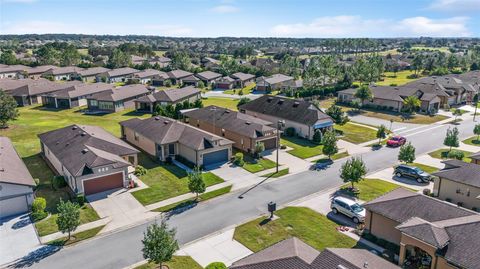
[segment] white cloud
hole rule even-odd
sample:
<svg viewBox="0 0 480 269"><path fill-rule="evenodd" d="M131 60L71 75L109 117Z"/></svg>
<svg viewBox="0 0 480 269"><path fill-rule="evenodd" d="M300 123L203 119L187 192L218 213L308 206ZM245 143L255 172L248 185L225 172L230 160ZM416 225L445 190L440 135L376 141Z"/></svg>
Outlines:
<svg viewBox="0 0 480 269"><path fill-rule="evenodd" d="M450 12L471 12L480 11L480 1L478 0L435 0L430 4L429 8L435 10L445 11Z"/></svg>
<svg viewBox="0 0 480 269"><path fill-rule="evenodd" d="M220 5L213 7L211 10L212 12L224 14L229 13L234 13L239 11L239 8L236 7L232 5Z"/></svg>
<svg viewBox="0 0 480 269"><path fill-rule="evenodd" d="M424 17L418 17L406 18L399 21L383 19L374 19L376 20L365 19L360 16L355 16L341 15L343 16L325 17L321 17L316 19L309 23L282 24L274 26L270 31L274 36L297 37L396 37L400 36L404 37L425 36L439 37L442 36L446 37L467 36L471 35L470 31L466 28L467 17L456 17L445 19L431 19Z"/></svg>

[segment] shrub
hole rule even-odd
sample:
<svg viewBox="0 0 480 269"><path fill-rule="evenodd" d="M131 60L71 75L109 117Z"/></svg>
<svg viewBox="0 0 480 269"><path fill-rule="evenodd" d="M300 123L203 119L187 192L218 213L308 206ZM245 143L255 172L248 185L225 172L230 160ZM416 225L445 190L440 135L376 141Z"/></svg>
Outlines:
<svg viewBox="0 0 480 269"><path fill-rule="evenodd" d="M53 188L56 190L67 186L67 184L64 177L62 176L54 176L53 181Z"/></svg>
<svg viewBox="0 0 480 269"><path fill-rule="evenodd" d="M451 150L448 154L448 158L454 159L461 160L463 159L465 154L464 153L464 152L457 150Z"/></svg>
<svg viewBox="0 0 480 269"><path fill-rule="evenodd" d="M244 164L243 153L239 152L235 154L234 164L238 166L243 166Z"/></svg>
<svg viewBox="0 0 480 269"><path fill-rule="evenodd" d="M35 212L41 212L45 211L46 206L46 202L45 198L41 197L36 197L32 203L32 211Z"/></svg>
<svg viewBox="0 0 480 269"><path fill-rule="evenodd" d="M134 174L137 176L142 176L146 174L147 172L147 171L143 166L139 165L138 164L135 168Z"/></svg>
<svg viewBox="0 0 480 269"><path fill-rule="evenodd" d="M422 190L424 191L422 191L424 195L430 196L431 192L431 190L426 188L424 189Z"/></svg>
<svg viewBox="0 0 480 269"><path fill-rule="evenodd" d="M40 183L40 180L38 178L34 178L34 182L37 187Z"/></svg>
<svg viewBox="0 0 480 269"><path fill-rule="evenodd" d="M34 222L37 222L47 217L48 215L48 213L44 211L41 211L37 212L33 212L31 215L32 218Z"/></svg>
<svg viewBox="0 0 480 269"><path fill-rule="evenodd" d="M205 88L205 83L203 81L199 81L197 85L198 88Z"/></svg>
<svg viewBox="0 0 480 269"><path fill-rule="evenodd" d="M204 268L207 269L227 269L227 267L224 263L220 262L214 262L209 264Z"/></svg>
<svg viewBox="0 0 480 269"><path fill-rule="evenodd" d="M81 206L83 206L85 204L86 200L85 196L81 194L80 194L76 196L77 203Z"/></svg>
<svg viewBox="0 0 480 269"><path fill-rule="evenodd" d="M282 144L281 146L280 144L280 149L285 149L288 147L286 145Z"/></svg>
<svg viewBox="0 0 480 269"><path fill-rule="evenodd" d="M169 79L165 80L163 84L164 84L165 87L171 87L172 85L172 84L171 80L167 80Z"/></svg>
<svg viewBox="0 0 480 269"><path fill-rule="evenodd" d="M180 155L176 155L175 158L175 160L187 166L188 167L193 169L195 166L196 168L196 164L192 162Z"/></svg>
<svg viewBox="0 0 480 269"><path fill-rule="evenodd" d="M291 137L295 136L296 132L294 128L293 127L289 127L285 129L285 135L289 137Z"/></svg>

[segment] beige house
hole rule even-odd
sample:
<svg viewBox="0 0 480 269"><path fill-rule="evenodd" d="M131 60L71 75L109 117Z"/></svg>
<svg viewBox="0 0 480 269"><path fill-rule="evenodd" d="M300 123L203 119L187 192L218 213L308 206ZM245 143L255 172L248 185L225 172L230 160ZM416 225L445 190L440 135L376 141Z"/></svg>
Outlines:
<svg viewBox="0 0 480 269"><path fill-rule="evenodd" d="M480 165L473 163L467 163L457 160L450 160L445 162L444 160L445 168L433 174L436 176L433 191L434 195L440 199L480 212Z"/></svg>
<svg viewBox="0 0 480 269"><path fill-rule="evenodd" d="M390 242L399 246L399 265L409 265L405 268L418 268L443 269L451 269L456 268L469 269L480 268L480 260L472 257L478 257L478 251L480 244L480 214L447 202L401 188L398 188L365 204L366 213L365 224L366 231L376 237Z"/></svg>
<svg viewBox="0 0 480 269"><path fill-rule="evenodd" d="M122 135L122 138L162 162L167 162L174 159L183 163L189 166L211 166L221 164L229 161L232 155L232 146L233 142L229 140L170 118L157 116L147 119L140 119L136 118L120 122Z"/></svg>
<svg viewBox="0 0 480 269"><path fill-rule="evenodd" d="M189 86L178 89L177 88L171 89L158 91L148 95L143 96L135 100L135 109L138 111L153 113L156 107L156 106L177 105L175 104L186 102L193 103L200 99L201 99L201 90L192 86Z"/></svg>

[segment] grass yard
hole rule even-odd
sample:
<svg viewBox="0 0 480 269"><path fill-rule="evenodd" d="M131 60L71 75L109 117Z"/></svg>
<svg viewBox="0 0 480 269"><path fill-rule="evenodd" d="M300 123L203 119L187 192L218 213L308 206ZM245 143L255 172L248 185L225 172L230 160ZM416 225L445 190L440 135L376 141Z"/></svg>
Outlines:
<svg viewBox="0 0 480 269"><path fill-rule="evenodd" d="M418 51L437 51L446 53L450 53L450 51L448 47L428 47L420 45L416 45L418 46L412 46L411 49L413 51L417 50Z"/></svg>
<svg viewBox="0 0 480 269"><path fill-rule="evenodd" d="M238 88L226 90L222 93L228 94L232 94L232 95L236 94L238 95L241 90L243 94L244 95L251 94L253 91L256 85L255 83L252 83L240 89Z"/></svg>
<svg viewBox="0 0 480 269"><path fill-rule="evenodd" d="M318 106L326 111L326 110L334 104L336 103L336 98L328 98L326 99L320 100L318 104Z"/></svg>
<svg viewBox="0 0 480 269"><path fill-rule="evenodd" d="M49 218L47 218L35 223L35 226L39 235L39 236L43 236L51 234L59 231L56 222L58 215L53 213ZM98 220L99 217L95 210L89 205L85 204L81 209L80 214L80 224L83 224Z"/></svg>
<svg viewBox="0 0 480 269"><path fill-rule="evenodd" d="M449 149L441 149L428 153L431 157L439 159L448 159L448 155ZM474 153L466 151L465 151L453 148L451 149L454 150L460 151L464 153L464 156L463 161L468 163L471 162L471 158L467 158Z"/></svg>
<svg viewBox="0 0 480 269"><path fill-rule="evenodd" d="M318 144L314 143L309 140L303 138L295 137L291 137L283 136L281 139L281 144L293 149L287 151L288 153L300 158L304 159L315 156L323 154L322 151L323 145Z"/></svg>
<svg viewBox="0 0 480 269"><path fill-rule="evenodd" d="M161 165L157 163L145 154L141 153L139 156L139 164L147 169L146 175L139 177L143 182L149 186L149 188L144 189L133 192L132 194L138 201L144 205L151 204L157 202L189 192L188 185L188 176L186 171L172 164ZM224 182L221 178L209 172L202 174L207 187L213 185Z"/></svg>
<svg viewBox="0 0 480 269"><path fill-rule="evenodd" d="M342 132L344 134L343 135L340 139L356 144L358 144L370 141L376 139L376 130L372 129L372 128L355 124L349 122L343 125L335 125L335 129Z"/></svg>
<svg viewBox="0 0 480 269"><path fill-rule="evenodd" d="M240 100L227 98L215 97L211 97L202 99L203 106L206 107L210 105L215 105L221 107L227 108L233 110L233 111L237 111L237 105L239 101Z"/></svg>
<svg viewBox="0 0 480 269"><path fill-rule="evenodd" d="M419 114L411 115L407 115L391 111L364 109L363 108L359 110L343 106L342 109L346 111L350 116L356 114L360 114L364 116L378 118L386 120L392 120L395 122L400 122L418 124L431 124L449 118L449 117L442 115L434 115L432 116ZM393 124L393 130L395 125Z"/></svg>
<svg viewBox="0 0 480 269"><path fill-rule="evenodd" d="M470 145L476 146L480 146L480 139L476 139L478 138L478 136L474 136L462 141L464 143Z"/></svg>
<svg viewBox="0 0 480 269"><path fill-rule="evenodd" d="M430 174L441 170L435 167L430 166L418 163L410 163L412 164L407 164L413 166L414 166L419 168L425 172Z"/></svg>
<svg viewBox="0 0 480 269"><path fill-rule="evenodd" d="M155 56L165 56L163 55L167 52L164 50L156 50L155 52L154 50Z"/></svg>
<svg viewBox="0 0 480 269"><path fill-rule="evenodd" d="M331 160L336 160L350 156L347 151L339 153L331 156ZM324 157L317 160L312 161L312 163L321 163L330 162L330 159L328 157Z"/></svg>
<svg viewBox="0 0 480 269"><path fill-rule="evenodd" d="M330 220L326 217L310 209L301 207L288 207L274 212L279 218L270 222L266 217L259 218L239 226L235 230L234 239L238 241L254 252L262 250L278 242L291 237L297 237L318 250L322 250L328 247L333 248L351 248L356 245L356 241L336 230L337 224Z"/></svg>
<svg viewBox="0 0 480 269"><path fill-rule="evenodd" d="M48 242L47 245L64 246L68 246L93 237L99 233L105 226L101 226L99 227L93 228L88 230L72 234L70 239L67 238L69 237L64 237Z"/></svg>
<svg viewBox="0 0 480 269"><path fill-rule="evenodd" d="M353 193L347 188L351 187L350 183L345 184L340 188L340 192L342 192L346 194L367 202L372 200L380 196L402 186L396 184L379 179L365 179L360 182L354 185L359 191L358 195Z"/></svg>
<svg viewBox="0 0 480 269"><path fill-rule="evenodd" d="M264 175L262 175L262 177L273 178L278 178L282 176L287 175L289 172L289 168L284 168L286 169L279 170L278 173L276 172L269 173Z"/></svg>
<svg viewBox="0 0 480 269"><path fill-rule="evenodd" d="M81 49L77 49L78 53L82 55L88 55L88 49L87 48L83 48Z"/></svg>
<svg viewBox="0 0 480 269"><path fill-rule="evenodd" d="M203 201L207 201L208 200L222 195L230 192L232 187L231 185L226 187L222 188L209 192L204 193L200 195L199 196L198 200L192 199L188 199L175 203L161 207L158 208L151 211L160 212L166 212L177 209L196 204Z"/></svg>
<svg viewBox="0 0 480 269"><path fill-rule="evenodd" d="M168 262L164 263L171 269L202 269L202 267L194 260L189 256L173 256L172 260ZM154 269L159 268L157 264L152 263L148 263L137 267L134 268L136 269Z"/></svg>
<svg viewBox="0 0 480 269"><path fill-rule="evenodd" d="M396 73L396 75L392 72L385 72L384 75L384 79L383 81L379 81L375 84L385 86L389 86L393 84L395 84L398 86L400 86L419 79L421 76L417 78L408 78L408 76L413 75L415 71L409 70L403 70L405 71L400 71Z"/></svg>
<svg viewBox="0 0 480 269"><path fill-rule="evenodd" d="M250 156L246 154L244 156L245 165L244 163L243 168L251 173L255 173L263 171L272 168L276 167L276 162L270 160L265 158L260 158L256 160L255 160Z"/></svg>

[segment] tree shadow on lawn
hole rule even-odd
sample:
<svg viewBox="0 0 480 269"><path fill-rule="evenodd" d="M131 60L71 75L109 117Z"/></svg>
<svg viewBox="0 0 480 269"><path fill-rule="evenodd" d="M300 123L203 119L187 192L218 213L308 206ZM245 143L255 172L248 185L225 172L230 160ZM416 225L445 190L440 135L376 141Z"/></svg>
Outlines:
<svg viewBox="0 0 480 269"><path fill-rule="evenodd" d="M359 109L353 109L346 112L348 115L349 116L354 116L364 114L367 112L378 113L399 117L403 120L410 120L414 118L415 118L415 114L401 113L396 112L387 110L380 110L368 108L363 108Z"/></svg>
<svg viewBox="0 0 480 269"><path fill-rule="evenodd" d="M17 261L8 267L9 268L21 268L30 267L44 259L52 255L57 252L62 248L58 246L46 245L45 245L29 253L25 256L21 258Z"/></svg>
<svg viewBox="0 0 480 269"><path fill-rule="evenodd" d="M147 114L152 114L148 112L137 111L133 110L122 114L122 116L133 117L143 116Z"/></svg>
<svg viewBox="0 0 480 269"><path fill-rule="evenodd" d="M177 215L179 215L191 209L196 207L198 205L198 201L197 201L193 199L181 203L177 205L172 209L165 213L165 217L167 220L171 217Z"/></svg>

